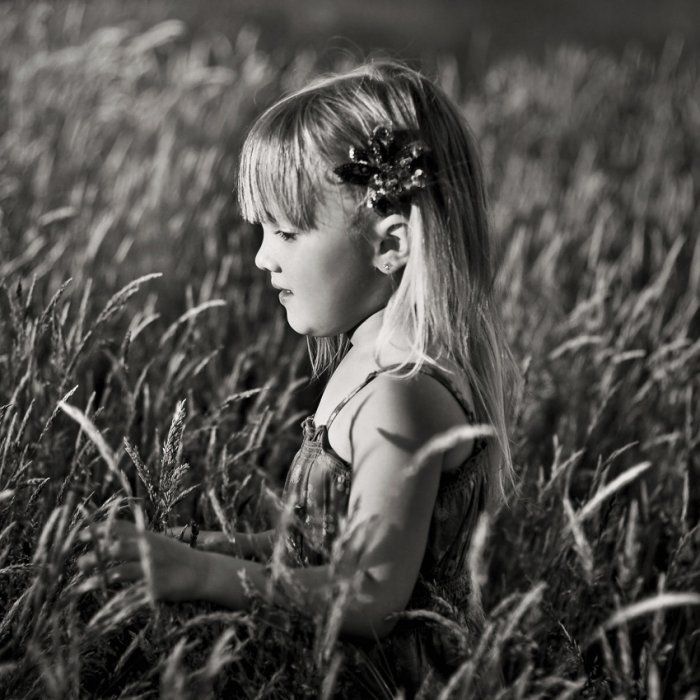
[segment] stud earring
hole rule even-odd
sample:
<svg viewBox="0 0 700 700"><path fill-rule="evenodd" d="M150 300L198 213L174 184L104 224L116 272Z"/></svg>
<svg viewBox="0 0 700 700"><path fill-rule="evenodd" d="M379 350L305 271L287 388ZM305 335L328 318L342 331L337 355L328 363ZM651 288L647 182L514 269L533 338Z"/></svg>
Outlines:
<svg viewBox="0 0 700 700"><path fill-rule="evenodd" d="M387 270L387 272L391 269L391 265L387 263L383 265L383 267L386 272Z"/></svg>

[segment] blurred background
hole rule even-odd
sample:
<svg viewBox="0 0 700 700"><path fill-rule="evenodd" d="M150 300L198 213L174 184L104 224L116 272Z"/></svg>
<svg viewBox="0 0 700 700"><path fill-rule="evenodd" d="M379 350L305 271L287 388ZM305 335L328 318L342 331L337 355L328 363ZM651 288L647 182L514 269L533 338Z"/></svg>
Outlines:
<svg viewBox="0 0 700 700"><path fill-rule="evenodd" d="M75 606L58 571L75 571L61 531L69 520L54 509L78 503L92 517L120 488L87 433L56 407L63 398L94 423L156 526L195 519L204 529L266 529L272 492L279 490L301 439L301 420L314 410L326 377L311 382L306 342L292 331L266 274L253 266L261 231L241 221L233 195L240 146L251 122L265 107L322 70L349 67L369 54L401 57L439 82L468 119L479 143L488 189L505 333L527 381L522 395L513 397L512 450L523 496L493 522L493 546L485 547L484 609L516 620L503 626L505 678L522 697L570 696L570 682L586 688L582 697L695 697L700 678L696 631L700 574L698 396L700 392L700 3L695 0L481 0L472 2L391 0L0 1L0 514L9 524L0 535L0 582L2 676L33 696L42 687L48 697L99 696L137 683L144 693L159 691L159 662L168 657L191 607L136 631L147 638L141 666L121 663L102 628L87 623L106 598ZM249 648L251 679L243 689L235 672L228 697L261 697L271 675L281 669L285 698L319 684L310 660L286 657L294 647L283 634L278 649L262 655ZM172 423L179 425L177 461L163 466L161 447ZM163 684L198 680L176 669L179 649ZM187 654L192 668L206 663L211 643ZM69 647L61 636L68 627L82 643ZM604 623L611 628L604 645L596 641ZM687 592L681 599L662 598L665 591ZM124 631L117 615L107 631ZM147 474L165 472L155 487Z"/></svg>
<svg viewBox="0 0 700 700"><path fill-rule="evenodd" d="M600 49L617 56L629 46L658 54L670 38L682 44L686 52L695 54L700 46L700 4L694 0L463 0L207 0L200 2L191 0L125 0L121 2L98 0L88 3L61 2L39 3L48 12L49 37L60 41L56 28L67 20L74 23L73 41L99 27L125 22L142 29L169 17L183 20L195 37L219 34L232 41L243 24L251 24L259 33L259 48L281 57L311 48L329 62L339 52L359 53L381 49L403 59L429 61L444 53L455 57L465 78L477 77L498 58L518 54L541 59L546 51L564 44ZM11 1L2 4L29 7L38 3ZM69 16L76 12L82 15L79 22Z"/></svg>

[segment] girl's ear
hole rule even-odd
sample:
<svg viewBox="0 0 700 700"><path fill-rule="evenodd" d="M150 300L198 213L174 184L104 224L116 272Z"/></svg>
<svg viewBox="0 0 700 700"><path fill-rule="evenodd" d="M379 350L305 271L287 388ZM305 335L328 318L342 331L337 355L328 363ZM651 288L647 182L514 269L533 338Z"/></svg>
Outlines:
<svg viewBox="0 0 700 700"><path fill-rule="evenodd" d="M396 271L407 263L409 252L408 219L401 214L392 214L379 220L375 225L375 254L373 264L384 274L390 274Z"/></svg>

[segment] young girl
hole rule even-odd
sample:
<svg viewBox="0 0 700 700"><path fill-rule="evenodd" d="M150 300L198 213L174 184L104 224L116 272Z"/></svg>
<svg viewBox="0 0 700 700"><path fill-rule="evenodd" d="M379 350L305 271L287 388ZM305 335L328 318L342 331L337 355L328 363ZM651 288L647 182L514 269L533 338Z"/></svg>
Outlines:
<svg viewBox="0 0 700 700"><path fill-rule="evenodd" d="M245 139L240 162L238 196L243 218L262 225L263 237L255 262L277 290L291 328L307 337L314 374L332 372L315 413L303 422L303 442L289 469L282 498L294 507L293 521L284 540L284 558L310 609L322 605L332 546L350 521L371 524L357 569L365 573L360 593L349 603L340 631L375 661L384 661L398 686L414 694L429 670L444 681L464 659L431 626L417 619L393 621L390 613L427 608L447 615L439 597L454 606L457 621L477 634L482 610L472 592L467 554L479 513L496 509L514 483L507 429L508 398L516 368L503 336L494 299L494 274L483 179L474 140L460 112L438 86L400 62L382 60L318 80L277 102L260 116ZM273 530L255 535L237 533L233 549L222 533L202 532L197 550L167 537L147 532L154 594L167 600L206 599L234 609L249 606L238 575L241 571L263 592L276 537ZM102 557L126 561L110 571L115 581L143 577L133 524L118 520ZM466 424L489 424L481 437L460 442L408 469L413 458L432 437ZM80 560L84 569L96 564L92 552ZM96 528L91 535L103 538L107 528Z"/></svg>

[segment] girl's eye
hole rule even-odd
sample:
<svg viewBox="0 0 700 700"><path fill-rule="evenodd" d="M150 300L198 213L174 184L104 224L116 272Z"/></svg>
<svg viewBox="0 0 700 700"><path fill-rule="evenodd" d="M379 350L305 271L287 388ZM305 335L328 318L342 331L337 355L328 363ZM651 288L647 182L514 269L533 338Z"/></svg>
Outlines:
<svg viewBox="0 0 700 700"><path fill-rule="evenodd" d="M287 233L283 231L278 230L274 232L281 237L284 241L292 240L296 237L295 236L294 234Z"/></svg>

